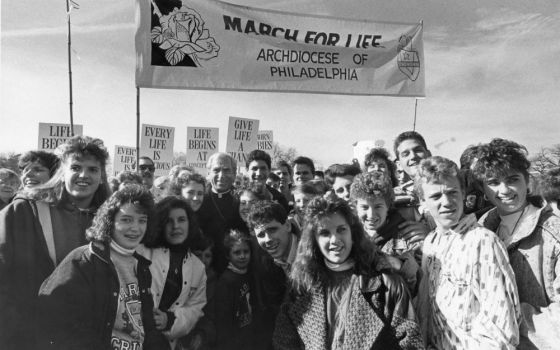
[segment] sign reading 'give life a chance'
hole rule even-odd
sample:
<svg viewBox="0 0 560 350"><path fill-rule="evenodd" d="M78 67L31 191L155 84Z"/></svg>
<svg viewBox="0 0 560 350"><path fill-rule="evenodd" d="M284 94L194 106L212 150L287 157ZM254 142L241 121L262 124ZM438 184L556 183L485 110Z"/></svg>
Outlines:
<svg viewBox="0 0 560 350"><path fill-rule="evenodd" d="M226 152L232 156L237 161L239 166L244 166L247 159L247 155L253 150L257 149L257 137L259 126L259 120L255 119L248 119L244 118L230 117L229 120L226 149Z"/></svg>
<svg viewBox="0 0 560 350"><path fill-rule="evenodd" d="M423 47L423 23L377 22L263 10L211 0L176 0L170 7L165 0L137 0L137 14L136 48L137 54L136 85L142 87L186 89L204 89L327 93L340 94L406 96L425 97L425 71Z"/></svg>

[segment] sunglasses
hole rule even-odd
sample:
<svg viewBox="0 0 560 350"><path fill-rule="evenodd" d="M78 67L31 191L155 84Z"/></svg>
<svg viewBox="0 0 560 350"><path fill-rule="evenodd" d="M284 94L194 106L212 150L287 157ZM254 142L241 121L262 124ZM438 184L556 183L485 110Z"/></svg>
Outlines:
<svg viewBox="0 0 560 350"><path fill-rule="evenodd" d="M139 170L143 171L148 170L152 172L153 171L155 171L155 167L151 165L140 165L139 168Z"/></svg>

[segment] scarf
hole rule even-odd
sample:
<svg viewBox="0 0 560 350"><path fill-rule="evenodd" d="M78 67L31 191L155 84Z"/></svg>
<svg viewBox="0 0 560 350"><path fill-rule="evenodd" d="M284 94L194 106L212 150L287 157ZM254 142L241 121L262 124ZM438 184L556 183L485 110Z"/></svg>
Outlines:
<svg viewBox="0 0 560 350"><path fill-rule="evenodd" d="M339 264L330 262L326 259L324 259L325 264L329 270L337 272L345 271L349 270L354 267L356 261L352 258L348 258L347 260Z"/></svg>

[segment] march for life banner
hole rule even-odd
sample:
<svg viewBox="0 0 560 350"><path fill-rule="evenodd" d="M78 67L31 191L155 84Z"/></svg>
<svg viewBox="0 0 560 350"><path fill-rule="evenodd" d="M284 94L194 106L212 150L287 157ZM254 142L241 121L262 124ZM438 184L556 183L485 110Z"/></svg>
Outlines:
<svg viewBox="0 0 560 350"><path fill-rule="evenodd" d="M423 47L423 23L376 22L257 9L213 0L176 0L171 6L167 0L137 0L137 29L135 37L137 58L136 65L136 86L151 88L231 90L293 92L425 97L425 71Z"/></svg>
<svg viewBox="0 0 560 350"><path fill-rule="evenodd" d="M113 176L116 176L119 172L124 171L130 171L135 172L137 171L136 164L137 157L136 156L136 148L128 146L115 145L115 150L113 158Z"/></svg>
<svg viewBox="0 0 560 350"><path fill-rule="evenodd" d="M219 128L199 127L187 127L187 138L186 161L186 165L194 168L201 174L206 174L206 164L209 157L213 154L219 151Z"/></svg>
<svg viewBox="0 0 560 350"><path fill-rule="evenodd" d="M257 149L265 151L269 153L273 152L273 131L271 130L260 130L257 135Z"/></svg>
<svg viewBox="0 0 560 350"><path fill-rule="evenodd" d="M255 119L239 118L230 116L229 118L227 140L226 149L226 153L230 154L237 162L239 168L245 168L247 157L249 153L257 148L257 137L259 125L259 120Z"/></svg>
<svg viewBox="0 0 560 350"><path fill-rule="evenodd" d="M142 124L141 129L140 152L140 156L147 156L152 159L155 165L155 176L168 175L170 169L171 169L173 158L174 134L175 127L171 127L154 125Z"/></svg>
<svg viewBox="0 0 560 350"><path fill-rule="evenodd" d="M54 151L59 145L65 143L67 139L72 138L71 126L70 124L50 123L39 123L38 134L38 150L50 151ZM83 135L83 126L81 125L74 124L74 135Z"/></svg>

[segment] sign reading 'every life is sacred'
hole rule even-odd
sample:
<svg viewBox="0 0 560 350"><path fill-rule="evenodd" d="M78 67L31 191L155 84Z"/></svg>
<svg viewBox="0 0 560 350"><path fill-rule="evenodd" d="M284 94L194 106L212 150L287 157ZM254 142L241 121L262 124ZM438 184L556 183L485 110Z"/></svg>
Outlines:
<svg viewBox="0 0 560 350"><path fill-rule="evenodd" d="M399 23L356 20L273 11L234 5L214 0L178 0L170 7L165 0L137 0L137 16L136 46L137 56L136 83L139 87L185 89L204 89L377 95L425 97L425 78L422 23Z"/></svg>

